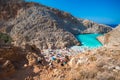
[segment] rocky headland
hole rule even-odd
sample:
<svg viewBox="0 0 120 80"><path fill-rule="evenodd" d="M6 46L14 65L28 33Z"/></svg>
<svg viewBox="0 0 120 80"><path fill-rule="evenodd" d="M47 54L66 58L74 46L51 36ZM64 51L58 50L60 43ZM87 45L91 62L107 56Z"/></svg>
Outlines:
<svg viewBox="0 0 120 80"><path fill-rule="evenodd" d="M116 46L120 45L120 38L119 40L120 36L120 25L119 25L111 31L106 34L102 36L98 37L99 41L101 41L101 43L107 46Z"/></svg>

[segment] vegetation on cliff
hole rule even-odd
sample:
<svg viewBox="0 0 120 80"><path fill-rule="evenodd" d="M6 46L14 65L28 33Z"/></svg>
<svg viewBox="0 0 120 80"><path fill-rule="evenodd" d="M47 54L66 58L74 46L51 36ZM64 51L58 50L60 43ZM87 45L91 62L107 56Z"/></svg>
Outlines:
<svg viewBox="0 0 120 80"><path fill-rule="evenodd" d="M0 44L10 44L12 41L12 39L9 35L4 33L0 33L0 42L1 40Z"/></svg>

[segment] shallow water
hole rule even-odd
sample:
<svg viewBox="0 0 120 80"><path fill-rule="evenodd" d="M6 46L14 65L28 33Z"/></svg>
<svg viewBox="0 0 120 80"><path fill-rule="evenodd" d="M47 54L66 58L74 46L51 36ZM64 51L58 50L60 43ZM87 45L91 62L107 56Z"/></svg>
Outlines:
<svg viewBox="0 0 120 80"><path fill-rule="evenodd" d="M98 41L97 37L102 35L103 34L93 33L91 34L84 34L76 35L76 38L81 42L83 47L93 48L97 48L103 45Z"/></svg>

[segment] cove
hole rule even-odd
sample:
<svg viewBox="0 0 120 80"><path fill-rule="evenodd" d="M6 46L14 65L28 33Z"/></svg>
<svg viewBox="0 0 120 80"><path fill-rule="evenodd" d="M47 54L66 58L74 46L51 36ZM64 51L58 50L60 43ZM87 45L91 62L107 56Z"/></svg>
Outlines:
<svg viewBox="0 0 120 80"><path fill-rule="evenodd" d="M99 46L103 46L102 45L98 39L97 38L97 37L102 35L103 34L96 33L93 33L89 34L83 34L75 35L75 36L78 40L79 41L80 41L83 47L87 47L91 49L101 47Z"/></svg>

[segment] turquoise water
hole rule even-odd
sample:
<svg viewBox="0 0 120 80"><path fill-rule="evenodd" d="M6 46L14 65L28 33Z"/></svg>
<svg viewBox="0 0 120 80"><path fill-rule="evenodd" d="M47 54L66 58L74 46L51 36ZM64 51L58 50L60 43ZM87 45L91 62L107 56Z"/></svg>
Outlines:
<svg viewBox="0 0 120 80"><path fill-rule="evenodd" d="M97 48L103 45L97 40L97 37L103 35L101 34L93 33L91 34L84 34L76 35L76 38L81 42L83 47L93 48Z"/></svg>

